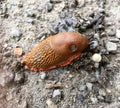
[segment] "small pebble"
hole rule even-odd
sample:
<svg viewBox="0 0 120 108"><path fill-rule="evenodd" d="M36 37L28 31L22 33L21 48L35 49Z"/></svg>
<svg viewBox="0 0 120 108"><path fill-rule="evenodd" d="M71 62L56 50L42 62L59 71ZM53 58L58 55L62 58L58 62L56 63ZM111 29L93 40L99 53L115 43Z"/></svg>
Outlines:
<svg viewBox="0 0 120 108"><path fill-rule="evenodd" d="M111 94L107 94L104 99L105 102L107 103L111 103L112 101L112 95Z"/></svg>
<svg viewBox="0 0 120 108"><path fill-rule="evenodd" d="M31 9L27 9L26 12L28 17L34 17L35 15Z"/></svg>
<svg viewBox="0 0 120 108"><path fill-rule="evenodd" d="M101 53L104 54L109 54L109 53L104 47L102 50L101 48Z"/></svg>
<svg viewBox="0 0 120 108"><path fill-rule="evenodd" d="M15 48L13 49L14 51L14 55L16 55L21 56L23 53L22 48Z"/></svg>
<svg viewBox="0 0 120 108"><path fill-rule="evenodd" d="M73 19L73 22L72 27L77 27L81 24L79 24L77 19Z"/></svg>
<svg viewBox="0 0 120 108"><path fill-rule="evenodd" d="M3 46L5 48L7 48L8 44L6 43L4 43Z"/></svg>
<svg viewBox="0 0 120 108"><path fill-rule="evenodd" d="M11 57L11 52L9 51L7 51L3 53L5 57Z"/></svg>
<svg viewBox="0 0 120 108"><path fill-rule="evenodd" d="M98 63L101 62L102 58L100 54L96 53L92 56L92 59L93 61Z"/></svg>
<svg viewBox="0 0 120 108"><path fill-rule="evenodd" d="M118 100L120 103L120 97L119 95Z"/></svg>
<svg viewBox="0 0 120 108"><path fill-rule="evenodd" d="M97 62L95 62L94 67L97 68L99 67L99 63ZM99 71L95 71L98 73L99 73Z"/></svg>
<svg viewBox="0 0 120 108"><path fill-rule="evenodd" d="M99 43L98 45L98 41L91 41L92 44L90 45L90 49L94 49L98 47Z"/></svg>
<svg viewBox="0 0 120 108"><path fill-rule="evenodd" d="M4 73L0 73L0 85L4 87L5 86L10 83L11 83L11 80L12 82L14 78L14 74L11 72L2 72Z"/></svg>
<svg viewBox="0 0 120 108"><path fill-rule="evenodd" d="M62 12L59 17L61 18L59 19L64 19L66 17L66 13L64 12Z"/></svg>
<svg viewBox="0 0 120 108"><path fill-rule="evenodd" d="M102 32L101 35L102 37L106 37L106 33L104 32Z"/></svg>
<svg viewBox="0 0 120 108"><path fill-rule="evenodd" d="M86 2L84 1L86 0L77 0L77 1L79 5L78 5L80 8L84 6Z"/></svg>
<svg viewBox="0 0 120 108"><path fill-rule="evenodd" d="M48 108L57 108L57 106L49 99L47 99L46 103L48 106Z"/></svg>
<svg viewBox="0 0 120 108"><path fill-rule="evenodd" d="M0 99L4 98L5 94L0 94Z"/></svg>
<svg viewBox="0 0 120 108"><path fill-rule="evenodd" d="M8 3L7 5L7 9L11 9L12 8L12 4Z"/></svg>
<svg viewBox="0 0 120 108"><path fill-rule="evenodd" d="M91 22L89 20L85 22L88 26Z"/></svg>
<svg viewBox="0 0 120 108"><path fill-rule="evenodd" d="M119 39L114 37L115 38L110 38L109 41L113 42L117 43L115 42L119 42Z"/></svg>
<svg viewBox="0 0 120 108"><path fill-rule="evenodd" d="M97 32L95 35L94 33L94 38L98 40L100 39L99 34Z"/></svg>
<svg viewBox="0 0 120 108"><path fill-rule="evenodd" d="M19 108L28 108L28 104L26 100L22 100L21 104Z"/></svg>
<svg viewBox="0 0 120 108"><path fill-rule="evenodd" d="M66 18L72 18L73 14L72 16L72 12L66 12L65 14Z"/></svg>
<svg viewBox="0 0 120 108"><path fill-rule="evenodd" d="M117 47L116 43L111 42L107 42L106 44L106 48L108 52L116 52L117 51Z"/></svg>
<svg viewBox="0 0 120 108"><path fill-rule="evenodd" d="M93 86L93 84L91 83L86 83L86 85L89 91L91 91Z"/></svg>
<svg viewBox="0 0 120 108"><path fill-rule="evenodd" d="M107 93L111 93L111 90L107 88L106 87L106 91Z"/></svg>
<svg viewBox="0 0 120 108"><path fill-rule="evenodd" d="M11 32L12 37L18 37L22 35L20 34L22 34L18 28L13 28Z"/></svg>
<svg viewBox="0 0 120 108"><path fill-rule="evenodd" d="M53 7L53 4L49 2L46 4L46 8L47 12L48 12L52 11Z"/></svg>
<svg viewBox="0 0 120 108"><path fill-rule="evenodd" d="M83 102L85 98L84 95L81 94L80 93L77 97L78 100L82 102Z"/></svg>
<svg viewBox="0 0 120 108"><path fill-rule="evenodd" d="M57 96L60 96L61 95L61 91L58 89L53 91L53 97L52 95L53 98Z"/></svg>
<svg viewBox="0 0 120 108"><path fill-rule="evenodd" d="M67 77L71 78L75 77L71 74Z"/></svg>
<svg viewBox="0 0 120 108"><path fill-rule="evenodd" d="M25 22L26 21L28 23L32 23L33 25L34 21L32 18L26 18Z"/></svg>
<svg viewBox="0 0 120 108"><path fill-rule="evenodd" d="M69 6L70 4L70 8L75 8L77 6L78 2L75 0L71 0Z"/></svg>
<svg viewBox="0 0 120 108"><path fill-rule="evenodd" d="M18 7L21 8L23 7L23 3L22 2L18 4Z"/></svg>
<svg viewBox="0 0 120 108"><path fill-rule="evenodd" d="M9 101L13 99L13 94L11 93L7 93L6 100Z"/></svg>
<svg viewBox="0 0 120 108"><path fill-rule="evenodd" d="M114 29L108 29L107 32L108 35L111 36L115 36L116 32Z"/></svg>
<svg viewBox="0 0 120 108"><path fill-rule="evenodd" d="M104 97L100 95L97 97L99 99L97 100L104 101Z"/></svg>
<svg viewBox="0 0 120 108"><path fill-rule="evenodd" d="M24 82L24 74L22 73L15 73L15 77L14 80L16 83L20 83Z"/></svg>
<svg viewBox="0 0 120 108"><path fill-rule="evenodd" d="M46 73L45 72L41 72L40 75L40 77L43 81L46 77Z"/></svg>
<svg viewBox="0 0 120 108"><path fill-rule="evenodd" d="M105 90L101 89L99 91L99 95L104 96L106 96L106 94Z"/></svg>
<svg viewBox="0 0 120 108"><path fill-rule="evenodd" d="M81 24L84 23L84 19L80 18L82 19L79 19L79 21Z"/></svg>
<svg viewBox="0 0 120 108"><path fill-rule="evenodd" d="M86 85L78 85L78 89L81 91L87 90L86 89Z"/></svg>
<svg viewBox="0 0 120 108"><path fill-rule="evenodd" d="M104 29L104 26L103 25L99 25L98 28L100 29Z"/></svg>
<svg viewBox="0 0 120 108"><path fill-rule="evenodd" d="M69 18L67 20L66 18L66 22L70 27L73 23L73 19Z"/></svg>
<svg viewBox="0 0 120 108"><path fill-rule="evenodd" d="M90 98L93 104L96 104L98 101L98 99L94 97L92 97Z"/></svg>
<svg viewBox="0 0 120 108"><path fill-rule="evenodd" d="M106 20L106 26L111 26L115 23L111 22L107 22Z"/></svg>
<svg viewBox="0 0 120 108"><path fill-rule="evenodd" d="M116 36L119 40L120 38L120 30L117 29L116 32Z"/></svg>

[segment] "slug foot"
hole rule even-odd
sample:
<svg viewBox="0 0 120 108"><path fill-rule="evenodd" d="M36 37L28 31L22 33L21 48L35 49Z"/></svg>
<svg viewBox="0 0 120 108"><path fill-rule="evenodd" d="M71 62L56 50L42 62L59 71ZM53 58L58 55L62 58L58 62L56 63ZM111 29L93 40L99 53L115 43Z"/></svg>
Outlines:
<svg viewBox="0 0 120 108"><path fill-rule="evenodd" d="M24 68L28 70L34 71L35 72L44 71L51 70L55 68L56 68L56 66L52 66L48 68L32 68L34 67L31 68L26 65L25 66Z"/></svg>

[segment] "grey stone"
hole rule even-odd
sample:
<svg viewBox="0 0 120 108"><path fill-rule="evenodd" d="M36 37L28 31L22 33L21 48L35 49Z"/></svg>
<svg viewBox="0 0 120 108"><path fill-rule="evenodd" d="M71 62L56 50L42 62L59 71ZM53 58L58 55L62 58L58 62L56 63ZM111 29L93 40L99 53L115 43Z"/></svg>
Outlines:
<svg viewBox="0 0 120 108"><path fill-rule="evenodd" d="M7 9L11 9L12 8L12 4L8 3L7 5Z"/></svg>
<svg viewBox="0 0 120 108"><path fill-rule="evenodd" d="M67 25L70 26L73 24L74 20L71 18L67 18L66 21Z"/></svg>
<svg viewBox="0 0 120 108"><path fill-rule="evenodd" d="M77 99L82 102L83 102L85 98L83 94L79 94L78 96L77 94Z"/></svg>
<svg viewBox="0 0 120 108"><path fill-rule="evenodd" d="M43 81L46 77L46 73L45 72L41 72L40 75L40 77Z"/></svg>
<svg viewBox="0 0 120 108"><path fill-rule="evenodd" d="M112 42L107 42L106 44L106 48L108 52L116 52L117 50L117 44Z"/></svg>
<svg viewBox="0 0 120 108"><path fill-rule="evenodd" d="M25 22L26 21L28 23L33 23L35 21L31 18L26 18Z"/></svg>
<svg viewBox="0 0 120 108"><path fill-rule="evenodd" d="M120 97L119 95L118 100L120 103Z"/></svg>
<svg viewBox="0 0 120 108"><path fill-rule="evenodd" d="M58 89L56 90L54 90L53 93L53 98L57 96L60 96L61 95L61 91Z"/></svg>
<svg viewBox="0 0 120 108"><path fill-rule="evenodd" d="M12 29L11 33L12 37L17 37L21 36L22 33L21 32L18 28L12 28Z"/></svg>
<svg viewBox="0 0 120 108"><path fill-rule="evenodd" d="M89 91L90 90L91 92L93 85L92 83L86 83L86 85Z"/></svg>
<svg viewBox="0 0 120 108"><path fill-rule="evenodd" d="M95 35L94 33L94 38L98 40L100 39L99 34L97 32Z"/></svg>
<svg viewBox="0 0 120 108"><path fill-rule="evenodd" d="M52 11L53 7L53 4L49 2L46 4L46 8L47 12L48 12Z"/></svg>
<svg viewBox="0 0 120 108"><path fill-rule="evenodd" d="M116 32L116 37L120 39L120 30L117 29Z"/></svg>

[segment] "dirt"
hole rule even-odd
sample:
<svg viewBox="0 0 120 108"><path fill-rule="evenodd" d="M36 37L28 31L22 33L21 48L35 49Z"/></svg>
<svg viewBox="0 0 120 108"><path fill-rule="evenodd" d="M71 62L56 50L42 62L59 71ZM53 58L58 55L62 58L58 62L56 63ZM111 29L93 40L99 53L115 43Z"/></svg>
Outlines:
<svg viewBox="0 0 120 108"><path fill-rule="evenodd" d="M2 0L0 3L0 68L0 108L119 108L120 106L120 45L120 0L55 0L50 0L45 1L41 0ZM41 41L50 36L65 31L71 31L78 32L85 35L89 36L93 36L93 40L99 44L94 43L91 49L87 51L79 58L74 61L69 65L65 67L62 67L48 71L43 71L38 73L30 71L25 69L22 63L22 59L25 54ZM96 53L101 54L102 58L100 62L96 68L95 62L91 60L92 55ZM108 50L106 47L107 42L113 42L117 49ZM14 48L18 48L22 48L23 54L21 55L14 55Z"/></svg>

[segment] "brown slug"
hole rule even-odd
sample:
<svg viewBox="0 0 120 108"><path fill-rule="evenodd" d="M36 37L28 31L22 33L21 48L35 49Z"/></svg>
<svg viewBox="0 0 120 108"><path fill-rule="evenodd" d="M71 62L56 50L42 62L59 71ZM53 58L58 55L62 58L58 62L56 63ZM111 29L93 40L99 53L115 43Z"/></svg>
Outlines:
<svg viewBox="0 0 120 108"><path fill-rule="evenodd" d="M35 47L27 54L25 55L23 59L23 63L25 64L26 69L29 69L35 71L48 70L56 68L61 66L65 66L71 63L74 59L78 58L89 45L89 39L88 37L78 33L72 32L64 32L53 36L51 36L47 38L41 42Z"/></svg>

